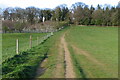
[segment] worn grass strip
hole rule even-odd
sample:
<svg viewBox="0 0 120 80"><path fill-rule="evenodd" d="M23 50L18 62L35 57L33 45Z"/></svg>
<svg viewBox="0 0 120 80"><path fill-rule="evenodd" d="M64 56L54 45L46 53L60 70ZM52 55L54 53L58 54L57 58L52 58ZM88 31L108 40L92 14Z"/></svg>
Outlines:
<svg viewBox="0 0 120 80"><path fill-rule="evenodd" d="M61 35L67 30L67 28L54 34L54 36L53 36L47 41L44 43L50 46L48 53L48 56L46 57L48 57L45 63L41 64L44 65L41 67L44 67L46 69L44 73L37 78L57 78L55 77L59 78L57 77L62 78L64 77L64 59L61 60L61 62L58 58L60 57L59 53L59 49L60 39ZM58 70L57 64L58 65L59 64L63 67L60 67L60 70ZM57 71L55 70L57 70L60 71L58 74L56 73Z"/></svg>
<svg viewBox="0 0 120 80"><path fill-rule="evenodd" d="M64 52L61 42L57 43L59 44L58 47L58 51L57 62L55 71L54 76L54 78L65 78L65 71L64 64L65 66L64 61Z"/></svg>
<svg viewBox="0 0 120 80"><path fill-rule="evenodd" d="M68 46L71 56L72 60L74 67L73 65L77 78L86 78L86 74L84 70L81 66L76 59L77 54L75 57L74 52L74 51L72 47L70 46Z"/></svg>

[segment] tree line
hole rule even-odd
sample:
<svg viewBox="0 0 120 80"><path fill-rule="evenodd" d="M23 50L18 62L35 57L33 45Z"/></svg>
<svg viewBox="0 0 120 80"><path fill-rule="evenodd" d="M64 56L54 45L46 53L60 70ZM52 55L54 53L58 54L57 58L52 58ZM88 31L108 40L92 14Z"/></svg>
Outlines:
<svg viewBox="0 0 120 80"><path fill-rule="evenodd" d="M25 25L25 23L30 23L31 25L43 22L43 16L45 19L45 21L65 21L69 23L69 24L86 25L91 25L108 26L118 26L119 24L119 16L120 18L119 13L120 3L118 3L118 5L116 7L107 5L105 6L100 6L98 3L98 6L96 8L91 5L90 7L84 3L80 2L78 2L74 4L73 3L70 9L65 4L57 6L55 9L42 9L34 7L28 7L24 9L22 8L18 8L20 7L13 8L9 7L3 10L3 12L2 16L4 20L4 21L8 21L8 20L14 23L15 22L17 22L16 27L18 24L19 26L21 22L22 23L21 26ZM6 24L10 22L6 22L5 24Z"/></svg>

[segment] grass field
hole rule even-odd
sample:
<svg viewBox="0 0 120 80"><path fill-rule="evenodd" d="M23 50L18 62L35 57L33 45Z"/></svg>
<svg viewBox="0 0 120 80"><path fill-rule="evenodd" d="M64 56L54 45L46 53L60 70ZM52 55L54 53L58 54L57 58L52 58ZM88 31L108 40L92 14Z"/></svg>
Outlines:
<svg viewBox="0 0 120 80"><path fill-rule="evenodd" d="M60 31L54 33L54 36L52 36L45 41L45 42L25 51L22 51L26 48L21 49L22 52L18 55L15 55L15 53L12 53L12 58L3 63L3 77L24 78L30 78L30 76L33 78L66 78L66 74L68 74L66 70L67 66L66 64L69 60L65 60L66 56L70 52L70 57L67 59L71 58L73 66L73 69L75 73L75 77L78 78L117 78L118 76L118 28L116 27L107 27L79 26L72 26L64 29ZM9 48L11 49L6 51L3 49L4 53L5 52L13 51L11 47L15 46L15 40L19 35L21 40L21 46L24 45L28 45L25 47L29 47L28 43L25 42L28 41L30 33L24 33L24 36L21 36L21 34L3 34L3 46L5 49ZM46 34L31 33L33 37L33 44L36 45L36 41L35 41L37 36L43 36ZM8 58L8 55L3 54L3 57ZM10 43L8 42L10 38L11 38ZM66 53L67 47L69 51L69 52L67 51ZM14 38L10 37L10 35L14 37ZM64 37L62 36L65 35ZM66 44L67 46L64 45Z"/></svg>
<svg viewBox="0 0 120 80"><path fill-rule="evenodd" d="M41 38L42 37L48 33L5 33L7 34L2 34L2 58L3 62L4 60L9 58L15 55L16 53L16 39L19 39L19 49L22 53L22 51L27 51L25 50L29 49L29 39L31 34L32 36L32 44L33 46L37 45L37 37Z"/></svg>
<svg viewBox="0 0 120 80"><path fill-rule="evenodd" d="M86 78L113 78L118 77L118 28L112 27L98 27L76 26L72 26L69 31L66 35L66 39L69 44L69 49L71 53L73 59L73 63L77 66L75 66L77 75L79 77Z"/></svg>

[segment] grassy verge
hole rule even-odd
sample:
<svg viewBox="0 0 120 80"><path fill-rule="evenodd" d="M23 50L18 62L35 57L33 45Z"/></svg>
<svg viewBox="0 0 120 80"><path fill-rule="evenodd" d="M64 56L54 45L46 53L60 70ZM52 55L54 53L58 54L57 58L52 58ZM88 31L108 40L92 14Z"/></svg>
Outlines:
<svg viewBox="0 0 120 80"><path fill-rule="evenodd" d="M18 55L15 55L14 57L7 59L4 63L3 61L2 70L3 78L34 78L37 66L38 66L39 62L43 62L41 61L46 57L48 49L45 45L41 44L42 45L39 45L35 47L34 47L31 49L27 51L22 52Z"/></svg>

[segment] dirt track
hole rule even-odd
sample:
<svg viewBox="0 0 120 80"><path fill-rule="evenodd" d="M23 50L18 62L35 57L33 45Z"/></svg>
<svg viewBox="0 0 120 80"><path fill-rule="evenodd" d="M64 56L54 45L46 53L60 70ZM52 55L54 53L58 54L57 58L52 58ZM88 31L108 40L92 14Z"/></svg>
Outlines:
<svg viewBox="0 0 120 80"><path fill-rule="evenodd" d="M73 69L73 66L72 61L70 55L70 53L68 49L67 44L64 37L65 37L65 33L61 38L61 43L63 46L65 57L66 66L65 73L65 78L75 78L75 73Z"/></svg>
<svg viewBox="0 0 120 80"><path fill-rule="evenodd" d="M57 43L58 53L58 57L56 57L56 61L57 63L55 69L55 73L53 70L54 75L53 78L76 78L75 73L73 67L72 60L70 54L70 53L67 46L67 41L66 43L64 36L65 38L65 32L60 38L60 40L58 44ZM41 73L42 75L46 69L44 68L45 66L43 65L49 62L45 59L37 70L37 74L36 77L40 77Z"/></svg>

